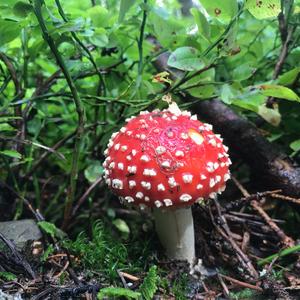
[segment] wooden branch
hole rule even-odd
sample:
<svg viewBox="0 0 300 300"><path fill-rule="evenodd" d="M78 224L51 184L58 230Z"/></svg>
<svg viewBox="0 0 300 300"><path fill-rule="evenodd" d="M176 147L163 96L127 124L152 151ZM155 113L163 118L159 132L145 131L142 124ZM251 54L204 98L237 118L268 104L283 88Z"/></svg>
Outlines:
<svg viewBox="0 0 300 300"><path fill-rule="evenodd" d="M215 131L220 132L224 138L224 142L230 147L231 151L237 153L249 166L253 175L260 180L256 181L263 185L263 189L282 189L285 194L300 197L300 167L285 154L276 148L276 146L268 141L251 122L239 115L223 103L217 99L204 101L193 97L187 94L182 94L183 101L200 100L193 106L193 110L199 115L201 119L205 120L210 123L215 127ZM178 78L182 73L167 66L167 61L170 54L166 52L158 56L154 64L159 72L168 71L172 78Z"/></svg>

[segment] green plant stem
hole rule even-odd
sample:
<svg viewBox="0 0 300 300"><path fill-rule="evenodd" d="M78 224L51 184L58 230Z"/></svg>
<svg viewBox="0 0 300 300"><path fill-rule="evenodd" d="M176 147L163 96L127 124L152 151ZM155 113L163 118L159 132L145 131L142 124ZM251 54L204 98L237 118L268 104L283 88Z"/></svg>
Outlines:
<svg viewBox="0 0 300 300"><path fill-rule="evenodd" d="M42 0L33 0L34 11L43 34L43 38L48 44L57 62L63 73L73 96L74 103L78 117L78 121L74 145L74 149L72 159L70 177L70 185L68 190L67 197L64 214L63 228L67 228L71 214L73 204L76 190L76 186L78 174L78 166L81 142L84 130L85 117L84 108L81 101L80 97L77 91L76 87L67 67L53 39L49 33L42 15Z"/></svg>
<svg viewBox="0 0 300 300"><path fill-rule="evenodd" d="M277 253L267 257L263 259L261 259L257 262L258 266L261 266L271 262L276 258L278 258L292 254L298 251L300 251L300 245L296 245L296 246L285 249Z"/></svg>
<svg viewBox="0 0 300 300"><path fill-rule="evenodd" d="M138 51L139 55L138 68L138 74L136 84L136 90L138 90L141 84L142 79L143 67L143 48L144 34L147 17L147 12L145 6L143 10L143 15L138 42ZM144 7L147 3L147 0L144 0Z"/></svg>
<svg viewBox="0 0 300 300"><path fill-rule="evenodd" d="M104 81L101 73L97 66L97 65L90 51L78 37L75 32L71 31L71 34L73 38L80 46L86 53L88 58L93 66L99 78L99 82L101 89L101 95L105 96L106 94L106 90L105 83ZM68 23L69 21L67 17L64 12L59 0L55 0L55 2L56 4L60 15L64 21L64 22Z"/></svg>

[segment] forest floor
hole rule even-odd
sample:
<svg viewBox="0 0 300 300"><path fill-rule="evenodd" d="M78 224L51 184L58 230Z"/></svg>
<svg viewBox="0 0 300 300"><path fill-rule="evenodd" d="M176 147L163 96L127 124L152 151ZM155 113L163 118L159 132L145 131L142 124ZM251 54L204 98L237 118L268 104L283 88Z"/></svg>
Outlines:
<svg viewBox="0 0 300 300"><path fill-rule="evenodd" d="M150 214L122 207L116 200L114 206L105 209L105 218L87 227L91 230L78 235L76 229L81 222L79 216L69 232L69 237L52 224L45 221L39 212L31 210L43 233L43 238L20 251L11 240L0 234L1 243L0 262L1 269L0 280L1 299L9 299L6 295L21 295L20 299L96 299L98 294L99 299L125 298L130 299L204 299L299 299L300 282L299 277L300 272L299 241L292 239L297 235L299 220L294 219L293 210L299 211L300 200L282 194L281 190L262 191L251 194L234 176L226 191L219 200L215 200L205 206L194 206L193 211L196 236L196 250L199 260L191 272L186 262L166 260L153 229ZM104 209L99 205L86 213L92 214ZM87 216L81 216L85 221ZM113 218L113 223L108 221Z"/></svg>

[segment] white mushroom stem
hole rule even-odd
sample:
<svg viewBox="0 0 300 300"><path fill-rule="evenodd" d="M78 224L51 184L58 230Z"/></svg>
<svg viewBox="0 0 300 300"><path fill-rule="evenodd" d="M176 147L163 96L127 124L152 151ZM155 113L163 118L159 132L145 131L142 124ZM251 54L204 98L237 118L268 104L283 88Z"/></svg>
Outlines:
<svg viewBox="0 0 300 300"><path fill-rule="evenodd" d="M162 245L166 249L166 254L170 259L187 260L191 265L195 257L195 244L194 229L193 218L190 206L189 208L169 209L165 210L157 208L154 209L154 215L156 230Z"/></svg>

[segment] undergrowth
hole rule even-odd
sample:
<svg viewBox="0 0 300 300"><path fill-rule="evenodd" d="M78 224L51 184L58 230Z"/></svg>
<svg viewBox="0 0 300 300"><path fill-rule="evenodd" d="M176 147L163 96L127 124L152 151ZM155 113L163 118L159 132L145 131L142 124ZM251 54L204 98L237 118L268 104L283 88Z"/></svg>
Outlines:
<svg viewBox="0 0 300 300"><path fill-rule="evenodd" d="M129 249L131 249L130 243L137 243L131 240L125 241L114 237L112 233L106 228L103 225L99 220L92 226L91 239L85 232L81 232L74 241L68 240L64 242L64 246L72 253L79 257L79 262L78 266L82 267L91 274L95 272L100 273L105 276L108 280L113 281L118 277L117 270L124 270L135 273L141 271L143 268L144 261L132 260L129 254Z"/></svg>

